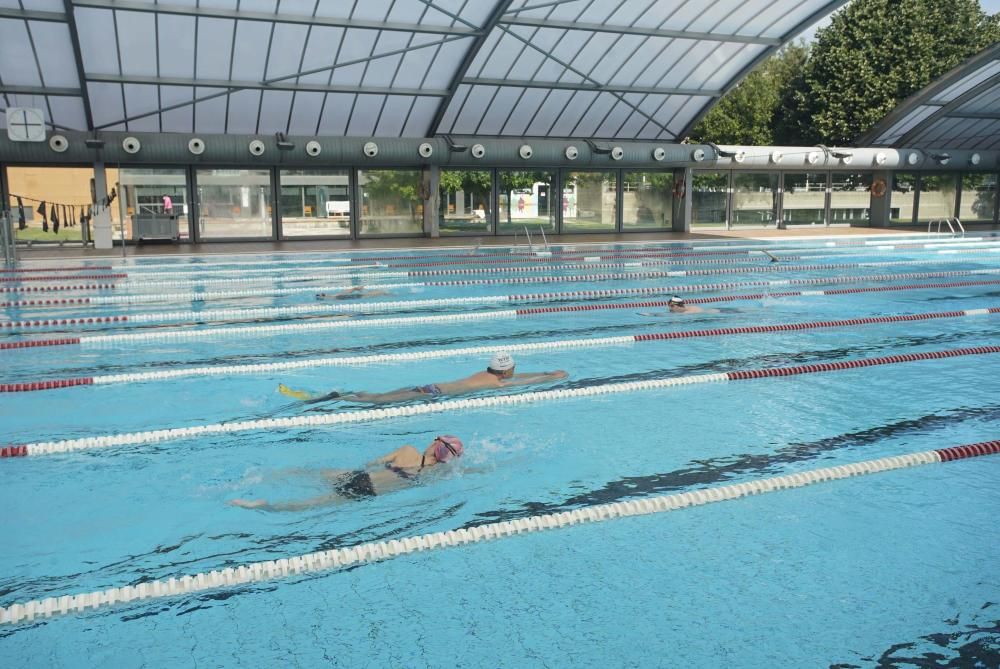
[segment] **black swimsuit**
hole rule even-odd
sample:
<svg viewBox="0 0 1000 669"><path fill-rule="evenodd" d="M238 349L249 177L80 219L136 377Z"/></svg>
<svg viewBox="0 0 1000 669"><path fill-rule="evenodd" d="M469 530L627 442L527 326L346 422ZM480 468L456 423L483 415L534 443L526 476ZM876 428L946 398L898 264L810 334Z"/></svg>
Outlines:
<svg viewBox="0 0 1000 669"><path fill-rule="evenodd" d="M370 474L362 469L343 476L336 486L336 491L345 498L354 499L373 497L377 495ZM386 468L398 475L402 479L409 480L415 478L425 466L425 457L422 456L420 466L416 473L412 473L403 468L386 464Z"/></svg>

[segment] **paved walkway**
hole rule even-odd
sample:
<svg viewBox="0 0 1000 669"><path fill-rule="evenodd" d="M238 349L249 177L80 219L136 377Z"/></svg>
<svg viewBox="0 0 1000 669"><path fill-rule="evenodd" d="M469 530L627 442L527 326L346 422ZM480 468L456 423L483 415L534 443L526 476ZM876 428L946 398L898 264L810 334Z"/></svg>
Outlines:
<svg viewBox="0 0 1000 669"><path fill-rule="evenodd" d="M303 252L386 249L509 246L515 241L513 236L463 236L438 238L385 238L354 240L315 240L235 242L217 242L197 244L152 243L125 247L125 257L180 255ZM690 233L659 232L637 233L552 235L547 238L552 245L577 244L639 243L646 241L661 241L757 239L777 239L888 235L911 235L926 233L926 228L901 227L885 228L849 227L805 227L779 230L755 228L738 230L698 229ZM122 257L122 247L105 250L77 247L62 247L46 245L28 249L19 249L19 260L63 258L87 258ZM517 237L517 245L525 245L524 235ZM979 231L996 231L991 225ZM540 239L533 237L536 244Z"/></svg>

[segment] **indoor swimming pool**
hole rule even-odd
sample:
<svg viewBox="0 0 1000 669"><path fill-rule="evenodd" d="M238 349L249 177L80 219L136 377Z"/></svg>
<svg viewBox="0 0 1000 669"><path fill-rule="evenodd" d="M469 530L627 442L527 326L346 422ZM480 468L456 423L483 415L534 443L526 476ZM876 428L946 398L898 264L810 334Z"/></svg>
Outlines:
<svg viewBox="0 0 1000 669"><path fill-rule="evenodd" d="M31 261L0 273L0 448L3 550L0 554L0 666L567 667L879 667L1000 665L1000 485L1000 236L929 235L486 248L144 257ZM423 451L441 435L457 435L465 452L374 496L332 499L333 470L356 471L406 443ZM512 355L516 373L565 371L566 377L450 395L447 383L483 371L501 351ZM353 395L402 389L414 396L371 404ZM347 395L309 403L278 391L279 383L302 393ZM265 510L233 506L233 500L268 500Z"/></svg>

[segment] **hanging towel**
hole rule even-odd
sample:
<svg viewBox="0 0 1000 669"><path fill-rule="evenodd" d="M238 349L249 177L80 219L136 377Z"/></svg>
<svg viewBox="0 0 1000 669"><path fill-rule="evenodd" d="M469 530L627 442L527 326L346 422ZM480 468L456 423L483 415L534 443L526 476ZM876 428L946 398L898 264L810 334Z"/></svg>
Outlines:
<svg viewBox="0 0 1000 669"><path fill-rule="evenodd" d="M17 196L18 216L18 229L23 231L27 227L26 223L26 219L23 202L21 196Z"/></svg>
<svg viewBox="0 0 1000 669"><path fill-rule="evenodd" d="M48 223L46 211L46 205L45 201L41 201L36 211L42 218L42 228L43 232L48 232Z"/></svg>

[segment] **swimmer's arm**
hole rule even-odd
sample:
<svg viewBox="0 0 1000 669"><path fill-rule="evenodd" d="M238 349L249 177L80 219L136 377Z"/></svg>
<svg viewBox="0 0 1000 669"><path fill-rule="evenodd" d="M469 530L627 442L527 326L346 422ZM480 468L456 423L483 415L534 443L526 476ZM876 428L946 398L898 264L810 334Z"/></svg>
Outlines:
<svg viewBox="0 0 1000 669"><path fill-rule="evenodd" d="M247 500L237 499L230 501L230 505L251 509L255 509L272 512L300 511L339 503L344 499L339 495L333 492L322 495L294 502L270 503L263 499L255 500Z"/></svg>
<svg viewBox="0 0 1000 669"><path fill-rule="evenodd" d="M386 455L367 463L366 467L372 467L387 463L390 463L396 460L403 450L408 446L404 446Z"/></svg>
<svg viewBox="0 0 1000 669"><path fill-rule="evenodd" d="M531 373L515 374L511 379L502 381L502 386L544 383L563 379L567 377L568 373L562 370L538 373Z"/></svg>

